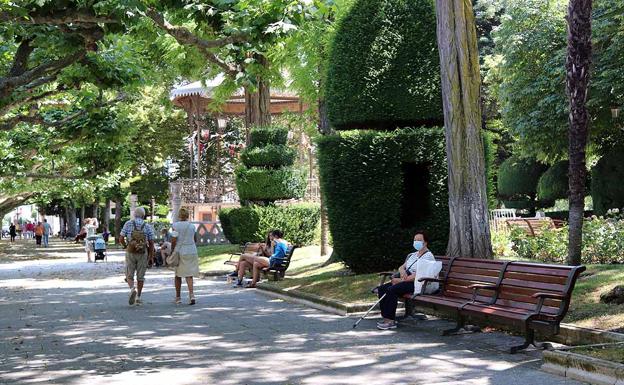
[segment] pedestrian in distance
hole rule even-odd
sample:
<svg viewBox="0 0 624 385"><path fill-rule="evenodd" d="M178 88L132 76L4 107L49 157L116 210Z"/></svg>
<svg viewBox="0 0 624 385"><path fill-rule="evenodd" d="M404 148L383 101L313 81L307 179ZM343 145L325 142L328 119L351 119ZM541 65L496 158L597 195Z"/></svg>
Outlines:
<svg viewBox="0 0 624 385"><path fill-rule="evenodd" d="M47 219L44 219L43 226L44 230L43 235L43 244L46 249L49 245L49 238L52 233L52 229L50 224L47 221Z"/></svg>
<svg viewBox="0 0 624 385"><path fill-rule="evenodd" d="M42 223L40 222L38 222L34 229L34 232L37 246L41 246L42 244L42 240L44 232L44 227Z"/></svg>
<svg viewBox="0 0 624 385"><path fill-rule="evenodd" d="M189 293L189 305L194 305L196 302L193 289L193 277L199 277L199 267L198 254L196 246L197 238L195 226L189 222L189 211L182 207L179 212L179 222L174 223L171 244L173 251L179 253L179 263L175 270L175 278L174 282L176 295L174 301L177 305L181 303L181 292L182 278L185 278Z"/></svg>
<svg viewBox="0 0 624 385"><path fill-rule="evenodd" d="M126 250L125 265L126 263L126 281L130 290L129 299L128 301L129 305L141 305L142 301L141 297L148 263L148 259L153 258L154 248L154 228L144 220L145 216L145 209L141 207L137 207L134 213L135 218L125 223L119 237L120 242ZM135 289L135 272L136 274L136 282L137 284Z"/></svg>
<svg viewBox="0 0 624 385"><path fill-rule="evenodd" d="M17 236L16 227L14 223L11 223L9 228L10 242L15 242L16 234Z"/></svg>

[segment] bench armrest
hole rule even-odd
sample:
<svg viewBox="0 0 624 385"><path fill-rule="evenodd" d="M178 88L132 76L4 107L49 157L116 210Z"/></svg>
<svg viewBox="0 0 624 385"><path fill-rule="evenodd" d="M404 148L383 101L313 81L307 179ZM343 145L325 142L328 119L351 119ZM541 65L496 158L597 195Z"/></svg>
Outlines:
<svg viewBox="0 0 624 385"><path fill-rule="evenodd" d="M491 290L495 290L499 287L498 286L494 284L474 284L469 286L469 288L473 289L472 300L472 302L476 302L476 298L479 290L487 290L485 289Z"/></svg>
<svg viewBox="0 0 624 385"><path fill-rule="evenodd" d="M393 272L382 272L378 273L378 275L380 278L379 286L383 285L389 277L390 277L395 273Z"/></svg>
<svg viewBox="0 0 624 385"><path fill-rule="evenodd" d="M433 278L427 278L426 277L418 279L418 282L433 282L444 283L444 281L443 279Z"/></svg>
<svg viewBox="0 0 624 385"><path fill-rule="evenodd" d="M564 300L567 298L566 297L560 294L552 293L546 293L540 292L532 295L533 298L548 298L560 300Z"/></svg>

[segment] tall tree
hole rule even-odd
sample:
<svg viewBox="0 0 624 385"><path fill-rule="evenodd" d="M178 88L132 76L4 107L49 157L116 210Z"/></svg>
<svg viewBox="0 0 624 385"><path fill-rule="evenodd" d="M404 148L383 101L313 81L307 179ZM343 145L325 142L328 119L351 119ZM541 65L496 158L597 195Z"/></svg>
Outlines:
<svg viewBox="0 0 624 385"><path fill-rule="evenodd" d="M568 264L581 265L582 233L586 171L586 148L588 140L589 117L587 109L587 97L589 88L592 47L591 38L591 22L592 0L570 0L568 7L567 21L568 25L567 39L568 43L566 65L566 85L569 102L569 226Z"/></svg>
<svg viewBox="0 0 624 385"><path fill-rule="evenodd" d="M447 254L452 257L456 256L480 258L492 258L492 253L487 205L486 177L483 142L481 133L480 82L479 60L474 13L471 0L436 0L437 35L440 58L448 170L450 232Z"/></svg>

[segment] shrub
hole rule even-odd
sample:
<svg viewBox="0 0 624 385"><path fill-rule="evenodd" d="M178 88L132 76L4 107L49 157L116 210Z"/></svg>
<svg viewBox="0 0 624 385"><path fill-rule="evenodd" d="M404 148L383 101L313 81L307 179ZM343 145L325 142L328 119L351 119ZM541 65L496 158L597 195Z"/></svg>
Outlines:
<svg viewBox="0 0 624 385"><path fill-rule="evenodd" d="M285 128L272 127L268 128L253 128L250 133L251 145L242 154L243 165L235 171L237 191L242 204L253 203L265 204L284 199L299 199L304 196L307 181L303 172L292 167L294 160L295 152L286 146L288 132Z"/></svg>
<svg viewBox="0 0 624 385"><path fill-rule="evenodd" d="M224 233L227 239L232 243L258 242L263 241L270 230L279 229L283 231L286 239L294 244L303 245L311 244L314 240L320 217L320 207L316 204L296 204L285 206L250 206L238 208L228 208L220 210L219 215Z"/></svg>
<svg viewBox="0 0 624 385"><path fill-rule="evenodd" d="M583 226L583 237L582 264L591 264L624 263L624 220L593 217L584 221ZM543 229L540 235L533 237L528 236L522 229L513 229L509 238L513 244L513 249L518 257L528 259L536 259L544 262L565 263L567 254L568 240L568 226L558 229Z"/></svg>
<svg viewBox="0 0 624 385"><path fill-rule="evenodd" d="M293 168L268 169L260 168L238 168L236 171L236 184L240 200L267 203L277 200L295 198L296 200L304 197L306 186L306 182L305 173Z"/></svg>
<svg viewBox="0 0 624 385"><path fill-rule="evenodd" d="M513 208L533 210L537 204L535 200L538 180L545 170L545 166L532 159L526 158L520 158L513 156L502 162L498 171L498 196L503 200L506 207Z"/></svg>
<svg viewBox="0 0 624 385"><path fill-rule="evenodd" d="M350 268L358 273L379 271L396 267L402 263L407 253L411 251L413 232L418 229L426 229L431 236L430 249L437 254L445 253L448 240L449 222L447 180L444 131L440 128L400 129L392 132L356 131L318 138L320 179L322 191L326 200L329 223L336 255Z"/></svg>
<svg viewBox="0 0 624 385"><path fill-rule="evenodd" d="M277 127L257 127L252 129L250 133L250 147L263 147L269 145L276 145L278 146L287 144L288 132L287 128Z"/></svg>
<svg viewBox="0 0 624 385"><path fill-rule="evenodd" d="M486 190L489 209L495 209L497 205L496 192L495 179L496 171L494 162L496 157L495 150L495 145L493 137L491 133L484 131L483 136L485 165L486 183Z"/></svg>
<svg viewBox="0 0 624 385"><path fill-rule="evenodd" d="M439 71L439 57L437 49L435 8L432 0L358 0L340 23L330 52L326 90L328 115L333 126L338 130L357 129L393 129L397 127L431 126L442 125L443 119Z"/></svg>
<svg viewBox="0 0 624 385"><path fill-rule="evenodd" d="M604 155L591 170L591 196L592 194L594 212L598 215L604 215L610 209L624 207L624 183L616 182L624 179L624 146L617 146Z"/></svg>
<svg viewBox="0 0 624 385"><path fill-rule="evenodd" d="M241 154L241 162L247 167L259 167L276 168L286 166L292 166L296 156L296 151L289 147L273 145L267 145L261 148L255 147L251 147L244 150Z"/></svg>
<svg viewBox="0 0 624 385"><path fill-rule="evenodd" d="M537 187L537 196L540 201L554 202L555 200L568 198L569 185L568 178L568 173L569 161L562 161L555 164L545 171L539 179Z"/></svg>

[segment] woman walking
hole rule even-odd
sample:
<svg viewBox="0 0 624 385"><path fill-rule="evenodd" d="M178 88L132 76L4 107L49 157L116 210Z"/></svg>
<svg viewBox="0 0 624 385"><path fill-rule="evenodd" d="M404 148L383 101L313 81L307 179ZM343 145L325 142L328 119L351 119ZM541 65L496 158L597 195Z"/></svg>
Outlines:
<svg viewBox="0 0 624 385"><path fill-rule="evenodd" d="M194 305L196 302L193 291L193 277L199 277L198 253L196 246L197 239L195 226L188 221L189 217L189 211L182 207L179 212L179 222L174 223L171 244L174 251L179 253L179 264L175 270L175 288L176 292L175 303L180 305L181 301L181 294L182 278L184 277L186 281L189 293L189 305Z"/></svg>

